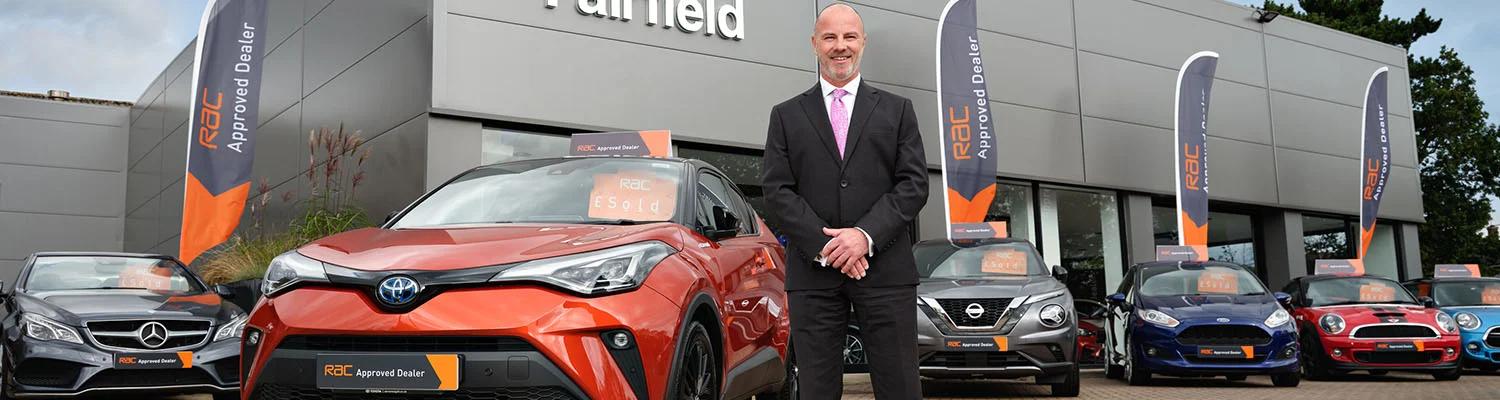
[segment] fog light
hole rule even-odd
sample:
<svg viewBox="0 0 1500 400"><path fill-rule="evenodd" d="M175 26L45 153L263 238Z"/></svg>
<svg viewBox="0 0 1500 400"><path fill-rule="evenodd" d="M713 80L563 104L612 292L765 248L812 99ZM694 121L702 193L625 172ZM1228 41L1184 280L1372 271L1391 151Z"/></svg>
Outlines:
<svg viewBox="0 0 1500 400"><path fill-rule="evenodd" d="M1471 342L1467 344L1467 348L1471 351L1478 351L1479 347L1478 343L1474 342Z"/></svg>
<svg viewBox="0 0 1500 400"><path fill-rule="evenodd" d="M630 339L628 335L624 333L615 333L612 337L612 344L615 348L620 349L628 348L630 344Z"/></svg>
<svg viewBox="0 0 1500 400"><path fill-rule="evenodd" d="M1296 350L1294 347L1288 346L1282 352L1281 359L1289 359L1295 357Z"/></svg>
<svg viewBox="0 0 1500 400"><path fill-rule="evenodd" d="M1445 348L1446 354L1449 356L1451 356L1455 354L1455 349L1451 348Z"/></svg>
<svg viewBox="0 0 1500 400"><path fill-rule="evenodd" d="M1336 357L1339 357L1343 355L1343 353L1342 349L1335 349L1332 351L1332 355Z"/></svg>
<svg viewBox="0 0 1500 400"><path fill-rule="evenodd" d="M253 346L256 346L260 340L261 336L259 331L255 330L251 330L249 334L246 339L248 343Z"/></svg>
<svg viewBox="0 0 1500 400"><path fill-rule="evenodd" d="M1147 356L1152 357L1156 357L1158 354L1158 349L1154 348L1147 348L1146 352Z"/></svg>

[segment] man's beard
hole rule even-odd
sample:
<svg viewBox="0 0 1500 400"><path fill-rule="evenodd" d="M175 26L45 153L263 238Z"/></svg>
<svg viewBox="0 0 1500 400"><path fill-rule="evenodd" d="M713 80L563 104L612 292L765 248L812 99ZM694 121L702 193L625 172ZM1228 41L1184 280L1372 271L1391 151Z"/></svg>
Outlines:
<svg viewBox="0 0 1500 400"><path fill-rule="evenodd" d="M822 65L823 73L834 80L843 81L852 79L856 74L859 69L860 64L856 61L850 64L847 70L840 70L835 66Z"/></svg>

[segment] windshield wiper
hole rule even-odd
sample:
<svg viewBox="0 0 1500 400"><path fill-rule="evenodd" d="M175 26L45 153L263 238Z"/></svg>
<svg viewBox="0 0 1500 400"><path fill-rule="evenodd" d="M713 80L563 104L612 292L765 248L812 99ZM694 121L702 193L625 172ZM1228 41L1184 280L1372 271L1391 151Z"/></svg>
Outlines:
<svg viewBox="0 0 1500 400"><path fill-rule="evenodd" d="M640 221L628 219L602 219L598 220L590 220L579 223L585 224L608 225L619 225L623 226L636 225L641 223L644 221Z"/></svg>

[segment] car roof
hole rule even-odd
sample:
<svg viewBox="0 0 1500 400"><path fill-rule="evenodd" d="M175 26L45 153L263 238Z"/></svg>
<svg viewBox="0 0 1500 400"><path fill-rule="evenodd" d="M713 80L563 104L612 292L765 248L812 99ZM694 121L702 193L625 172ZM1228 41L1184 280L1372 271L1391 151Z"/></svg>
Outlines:
<svg viewBox="0 0 1500 400"><path fill-rule="evenodd" d="M1376 275L1358 275L1336 274L1326 274L1324 275L1311 275L1294 278L1293 281L1304 281L1311 282L1327 280L1332 280L1350 278L1369 278L1385 280L1393 282L1397 280L1388 277Z"/></svg>
<svg viewBox="0 0 1500 400"><path fill-rule="evenodd" d="M1132 265L1130 269L1135 270L1151 267L1166 266L1220 266L1242 268L1248 270L1254 269L1251 267L1234 263L1218 261L1149 261Z"/></svg>
<svg viewBox="0 0 1500 400"><path fill-rule="evenodd" d="M1433 277L1435 278L1426 278L1420 279L1420 281L1439 282L1493 282L1500 281L1500 278L1492 277L1443 277L1439 278Z"/></svg>
<svg viewBox="0 0 1500 400"><path fill-rule="evenodd" d="M31 254L34 257L61 257L72 256L76 257L87 256L121 257L136 258L143 258L160 259L175 260L175 257L160 254L138 253L95 251L54 251L52 252L39 252Z"/></svg>
<svg viewBox="0 0 1500 400"><path fill-rule="evenodd" d="M916 246L940 246L945 245L955 247L967 248L995 244L1009 244L1016 243L1031 244L1026 240L1011 238L992 238L990 239L977 239L979 240L963 239L954 240L946 239L931 239L918 242Z"/></svg>

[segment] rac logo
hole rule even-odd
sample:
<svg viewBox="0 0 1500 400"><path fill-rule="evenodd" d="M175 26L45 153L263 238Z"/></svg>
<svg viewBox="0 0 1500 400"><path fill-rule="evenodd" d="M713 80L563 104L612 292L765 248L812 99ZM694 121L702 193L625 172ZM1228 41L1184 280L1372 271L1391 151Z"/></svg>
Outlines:
<svg viewBox="0 0 1500 400"><path fill-rule="evenodd" d="M137 364L137 358L130 356L126 356L124 357L119 357L117 361L121 364L126 365L132 365Z"/></svg>
<svg viewBox="0 0 1500 400"><path fill-rule="evenodd" d="M354 366L351 364L325 364L323 372L324 376L345 377L350 377L354 376L348 371Z"/></svg>
<svg viewBox="0 0 1500 400"><path fill-rule="evenodd" d="M1192 146L1183 143L1183 178L1186 189L1194 191L1202 190L1201 176L1202 148L1196 145Z"/></svg>
<svg viewBox="0 0 1500 400"><path fill-rule="evenodd" d="M221 113L223 93L221 92L216 95L213 102L209 102L208 89L204 87L200 101L201 105L199 120L201 125L196 137L196 143L205 148L212 150L217 149L218 145L212 142L218 137L221 121Z"/></svg>
<svg viewBox="0 0 1500 400"><path fill-rule="evenodd" d="M1367 162L1367 167L1365 173L1365 183L1362 197L1366 200L1373 200L1375 195L1375 188L1379 183L1379 179L1381 160L1369 159Z"/></svg>
<svg viewBox="0 0 1500 400"><path fill-rule="evenodd" d="M953 160L967 160L971 158L970 149L972 145L972 127L970 124L970 111L969 107L963 106L964 115L960 119L955 113L955 109L950 107L948 111L949 117L949 121L951 125L949 134L952 144Z"/></svg>

